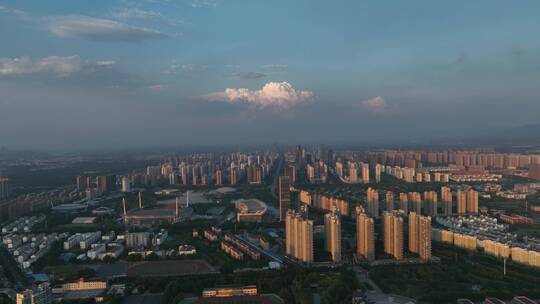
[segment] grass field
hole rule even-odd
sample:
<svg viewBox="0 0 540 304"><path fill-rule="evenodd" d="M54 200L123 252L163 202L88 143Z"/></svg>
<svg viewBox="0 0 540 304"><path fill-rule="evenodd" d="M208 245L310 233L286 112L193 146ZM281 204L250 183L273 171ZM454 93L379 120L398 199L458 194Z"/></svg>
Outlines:
<svg viewBox="0 0 540 304"><path fill-rule="evenodd" d="M144 261L131 263L125 262L117 262L113 264L105 264L75 265L71 264L52 266L48 266L43 269L44 273L59 275L63 277L75 276L81 273L87 272L93 269L98 275L107 277L110 276L121 276L126 274L132 277L138 276L145 277L180 276L185 275L211 273L215 272L215 269L205 261L199 259L197 260L179 260L157 261Z"/></svg>
<svg viewBox="0 0 540 304"><path fill-rule="evenodd" d="M217 271L217 270L204 260L173 260L169 261L147 261L137 262L129 265L127 274L131 277L149 277L172 276L179 276L195 274L213 273Z"/></svg>
<svg viewBox="0 0 540 304"><path fill-rule="evenodd" d="M84 270L90 268L86 265L82 265L64 264L65 265L48 266L44 267L42 271L45 273L50 274L75 274L82 270Z"/></svg>

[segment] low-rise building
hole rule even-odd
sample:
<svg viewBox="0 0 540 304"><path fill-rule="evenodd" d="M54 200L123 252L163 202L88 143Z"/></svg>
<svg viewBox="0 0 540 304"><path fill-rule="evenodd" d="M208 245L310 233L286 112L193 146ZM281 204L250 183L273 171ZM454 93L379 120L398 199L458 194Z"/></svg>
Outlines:
<svg viewBox="0 0 540 304"><path fill-rule="evenodd" d="M235 206L237 210L237 222L261 222L266 213L268 209L265 203L259 200L255 199L240 199L235 201Z"/></svg>
<svg viewBox="0 0 540 304"><path fill-rule="evenodd" d="M510 215L502 214L501 214L499 218L503 221L510 224L534 224L534 220L531 218L515 214Z"/></svg>
<svg viewBox="0 0 540 304"><path fill-rule="evenodd" d="M180 245L178 249L178 254L182 256L193 255L197 252L195 247L191 245Z"/></svg>
<svg viewBox="0 0 540 304"><path fill-rule="evenodd" d="M216 233L210 230L205 230L204 233L204 237L210 241L217 241L219 237L218 236Z"/></svg>
<svg viewBox="0 0 540 304"><path fill-rule="evenodd" d="M20 292L16 294L16 304L48 304L52 303L52 290L49 283L43 283L38 285Z"/></svg>
<svg viewBox="0 0 540 304"><path fill-rule="evenodd" d="M85 250L89 248L93 244L100 240L101 236L101 231L97 231L95 232L91 232L82 234L81 237L79 244L80 249Z"/></svg>
<svg viewBox="0 0 540 304"><path fill-rule="evenodd" d="M149 232L136 232L132 233L126 233L125 237L126 243L127 248L138 248L140 247L145 248L150 246L151 244L151 233Z"/></svg>
<svg viewBox="0 0 540 304"><path fill-rule="evenodd" d="M239 260L244 260L244 254L239 250L231 243L227 241L222 241L221 244L221 249L230 256L234 259Z"/></svg>
<svg viewBox="0 0 540 304"><path fill-rule="evenodd" d="M100 290L108 289L107 288L107 283L108 282L99 280L93 281L86 281L82 278L78 280L79 281L68 283L62 284L61 287L63 292L74 291Z"/></svg>
<svg viewBox="0 0 540 304"><path fill-rule="evenodd" d="M107 251L103 252L98 255L98 259L100 260L104 260L106 258L118 259L124 252L125 248L122 244L118 243L111 243L107 244Z"/></svg>
<svg viewBox="0 0 540 304"><path fill-rule="evenodd" d="M77 218L73 219L72 224L91 224L95 222L96 218L97 217L75 217Z"/></svg>
<svg viewBox="0 0 540 304"><path fill-rule="evenodd" d="M235 245L239 249L243 252L247 254L251 259L256 260L260 260L261 256L260 252L254 249L246 242L231 234L225 234L224 239L224 240L229 242Z"/></svg>
<svg viewBox="0 0 540 304"><path fill-rule="evenodd" d="M207 288L203 289L202 296L205 297L223 297L246 296L256 296L258 293L257 287L254 285L250 285L248 286L225 286L213 288Z"/></svg>

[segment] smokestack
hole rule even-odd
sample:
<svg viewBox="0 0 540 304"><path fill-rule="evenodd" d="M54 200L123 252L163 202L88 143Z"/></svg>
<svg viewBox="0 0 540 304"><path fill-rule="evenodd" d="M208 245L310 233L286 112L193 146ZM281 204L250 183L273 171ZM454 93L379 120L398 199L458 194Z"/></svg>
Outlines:
<svg viewBox="0 0 540 304"><path fill-rule="evenodd" d="M124 221L125 219L125 218L127 214L126 209L126 205L125 198L123 198L123 211Z"/></svg>
<svg viewBox="0 0 540 304"><path fill-rule="evenodd" d="M142 201L141 192L139 192L139 197L138 195L139 201L139 209L142 209Z"/></svg>
<svg viewBox="0 0 540 304"><path fill-rule="evenodd" d="M176 218L178 218L179 214L179 198L177 195L176 199L176 203L175 205L176 211Z"/></svg>
<svg viewBox="0 0 540 304"><path fill-rule="evenodd" d="M189 207L189 191L186 191L186 207Z"/></svg>

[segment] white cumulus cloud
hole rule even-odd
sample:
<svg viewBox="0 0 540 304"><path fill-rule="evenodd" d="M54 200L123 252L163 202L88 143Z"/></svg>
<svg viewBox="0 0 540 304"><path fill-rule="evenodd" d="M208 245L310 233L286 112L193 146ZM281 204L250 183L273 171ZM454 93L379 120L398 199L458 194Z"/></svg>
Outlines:
<svg viewBox="0 0 540 304"><path fill-rule="evenodd" d="M80 70L82 66L80 57L76 55L64 57L60 56L51 56L39 59L32 59L28 57L10 58L0 58L0 75L8 76L9 75L18 75L40 73L52 73L58 76L67 76Z"/></svg>
<svg viewBox="0 0 540 304"><path fill-rule="evenodd" d="M50 18L49 31L54 35L59 37L80 38L102 41L108 41L113 42L117 41L132 42L138 42L149 39L161 38L166 36L159 31L143 27L138 27L115 21L106 19L95 18L77 15L69 15Z"/></svg>
<svg viewBox="0 0 540 304"><path fill-rule="evenodd" d="M284 82L269 82L263 86L261 90L252 90L245 88L228 88L222 92L218 92L206 95L206 99L214 101L223 101L231 103L242 103L261 109L269 108L282 109L286 109L298 104L311 100L313 97L313 92L309 91L296 90L290 83Z"/></svg>
<svg viewBox="0 0 540 304"><path fill-rule="evenodd" d="M364 109L374 113L383 113L387 111L388 109L388 105L385 100L380 96L378 96L373 98L362 101L361 104Z"/></svg>

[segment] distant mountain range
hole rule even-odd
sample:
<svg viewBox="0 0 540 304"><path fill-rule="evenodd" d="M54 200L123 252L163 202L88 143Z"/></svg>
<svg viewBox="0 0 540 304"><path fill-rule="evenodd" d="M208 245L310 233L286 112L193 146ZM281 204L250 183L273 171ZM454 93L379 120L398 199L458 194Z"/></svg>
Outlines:
<svg viewBox="0 0 540 304"><path fill-rule="evenodd" d="M507 130L502 130L498 133L492 135L501 138L513 139L518 140L522 139L535 140L540 140L540 124L533 124L529 125L526 125L518 127L506 129Z"/></svg>
<svg viewBox="0 0 540 304"><path fill-rule="evenodd" d="M516 127L506 128L502 127L496 128L471 128L463 130L455 130L452 135L447 136L433 140L434 143L438 143L445 142L449 145L455 144L476 145L535 145L540 144L540 124L531 124Z"/></svg>
<svg viewBox="0 0 540 304"><path fill-rule="evenodd" d="M11 150L7 148L3 147L1 148L0 149L0 160L7 160L24 159L37 157L36 158L42 157L48 155L47 153L34 151L26 150Z"/></svg>

